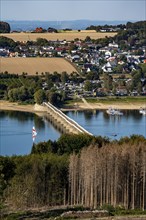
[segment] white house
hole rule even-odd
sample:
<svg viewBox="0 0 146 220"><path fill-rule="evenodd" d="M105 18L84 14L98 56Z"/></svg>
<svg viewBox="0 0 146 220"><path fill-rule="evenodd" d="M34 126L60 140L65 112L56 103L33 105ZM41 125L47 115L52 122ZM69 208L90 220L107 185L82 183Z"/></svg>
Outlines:
<svg viewBox="0 0 146 220"><path fill-rule="evenodd" d="M106 72L111 73L112 71L112 65L109 63L111 62L107 62L102 68L103 71Z"/></svg>

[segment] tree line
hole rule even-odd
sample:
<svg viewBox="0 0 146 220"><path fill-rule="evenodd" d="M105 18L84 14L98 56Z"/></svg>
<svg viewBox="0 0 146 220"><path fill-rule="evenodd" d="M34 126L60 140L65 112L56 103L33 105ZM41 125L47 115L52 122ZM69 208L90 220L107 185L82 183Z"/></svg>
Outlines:
<svg viewBox="0 0 146 220"><path fill-rule="evenodd" d="M8 100L12 102L23 102L32 104L36 103L40 104L44 101L48 101L52 103L53 104L58 106L62 104L66 98L66 95L64 91L63 91L58 92L55 88L53 83L57 83L61 82L65 83L69 78L68 74L66 72L62 72L61 74L54 72L53 74L47 73L43 73L39 76L36 72L36 76L27 76L27 73L22 73L22 75L14 74L10 74L7 72L3 72L5 73L0 73L0 99L3 99ZM43 87L43 83L47 83L45 87Z"/></svg>

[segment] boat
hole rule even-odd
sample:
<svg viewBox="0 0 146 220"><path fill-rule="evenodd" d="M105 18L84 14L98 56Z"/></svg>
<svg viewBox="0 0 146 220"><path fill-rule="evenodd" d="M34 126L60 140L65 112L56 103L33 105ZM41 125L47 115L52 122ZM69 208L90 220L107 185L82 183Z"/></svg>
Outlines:
<svg viewBox="0 0 146 220"><path fill-rule="evenodd" d="M112 108L108 108L110 109L106 110L107 114L111 115L115 115L115 110Z"/></svg>
<svg viewBox="0 0 146 220"><path fill-rule="evenodd" d="M142 108L140 108L139 113L145 115L146 115L146 109Z"/></svg>
<svg viewBox="0 0 146 220"><path fill-rule="evenodd" d="M106 109L107 114L115 116L115 115L120 116L124 114L119 110L117 109L114 109L110 107L107 111Z"/></svg>
<svg viewBox="0 0 146 220"><path fill-rule="evenodd" d="M120 110L115 110L115 115L123 115L123 111L122 113Z"/></svg>
<svg viewBox="0 0 146 220"><path fill-rule="evenodd" d="M37 135L37 133L35 127L33 125L32 132L32 136L33 142L34 142Z"/></svg>

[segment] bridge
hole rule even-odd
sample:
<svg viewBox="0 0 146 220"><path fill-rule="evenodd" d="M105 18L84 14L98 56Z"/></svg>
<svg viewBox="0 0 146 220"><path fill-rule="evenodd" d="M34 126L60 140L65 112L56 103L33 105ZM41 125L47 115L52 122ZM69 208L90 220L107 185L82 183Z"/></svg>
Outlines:
<svg viewBox="0 0 146 220"><path fill-rule="evenodd" d="M80 133L84 134L93 135L85 129L72 119L70 118L66 115L60 110L50 103L48 102L43 102L43 106L44 106L47 113L46 116L53 125L59 130L63 133L82 134Z"/></svg>

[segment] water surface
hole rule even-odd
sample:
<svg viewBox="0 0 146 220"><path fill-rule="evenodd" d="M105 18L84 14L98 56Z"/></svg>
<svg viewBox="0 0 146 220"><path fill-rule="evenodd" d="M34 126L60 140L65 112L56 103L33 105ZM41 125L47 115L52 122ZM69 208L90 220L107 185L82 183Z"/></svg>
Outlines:
<svg viewBox="0 0 146 220"><path fill-rule="evenodd" d="M34 144L42 141L46 141L50 139L53 141L59 138L60 137L60 133L53 127L51 123L50 123L42 117L37 116L36 114L23 112L11 111L0 111L0 154L3 155L19 155L30 154L33 143L32 136L32 127L35 126L37 133Z"/></svg>
<svg viewBox="0 0 146 220"><path fill-rule="evenodd" d="M124 136L130 136L134 134L138 135L142 135L146 137L146 116L140 114L138 110L126 110L121 112L125 113L121 116L116 116L108 115L105 110L101 111L97 110L92 110L94 111L86 111L66 112L66 114L77 122L87 130L93 134L97 136L99 135L103 136L107 136L112 139L114 138L119 139Z"/></svg>
<svg viewBox="0 0 146 220"><path fill-rule="evenodd" d="M30 154L33 143L32 138L32 128L34 125L37 131L37 135L35 140L35 144L41 141L46 141L50 139L53 141L58 139L61 135L59 131L56 130L50 122L45 119L45 117L40 117L32 113L21 112L11 111L0 111L0 155L21 155ZM134 134L139 135L143 135L146 139L146 116L140 114L138 110L134 110L130 111L130 110L123 111L124 115L122 116L110 116L104 111L95 110L93 111L69 111L64 114L66 114L77 122L87 130L94 135L98 136L99 135L108 137L112 140L113 139L119 139L124 136L130 136Z"/></svg>

